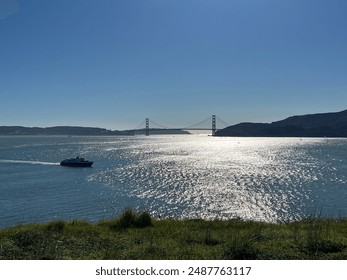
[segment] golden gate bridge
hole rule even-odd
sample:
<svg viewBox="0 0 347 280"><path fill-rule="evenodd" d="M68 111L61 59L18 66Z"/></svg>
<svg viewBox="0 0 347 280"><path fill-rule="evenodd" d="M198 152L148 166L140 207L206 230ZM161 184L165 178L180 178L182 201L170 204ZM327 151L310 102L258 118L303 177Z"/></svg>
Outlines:
<svg viewBox="0 0 347 280"><path fill-rule="evenodd" d="M217 115L212 115L206 119L190 126L184 127L175 128L162 125L155 121L149 118L145 118L145 120L141 122L137 128L132 130L133 131L137 133L143 133L148 136L152 132L160 130L181 130L183 131L198 130L202 131L207 130L211 130L211 135L215 135L216 131L217 131L226 127L230 125L224 121L216 116Z"/></svg>

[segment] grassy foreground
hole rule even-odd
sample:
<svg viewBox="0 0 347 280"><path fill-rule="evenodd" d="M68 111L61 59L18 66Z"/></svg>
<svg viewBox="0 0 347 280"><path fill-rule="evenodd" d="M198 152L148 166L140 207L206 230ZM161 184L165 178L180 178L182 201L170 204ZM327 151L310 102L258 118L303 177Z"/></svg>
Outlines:
<svg viewBox="0 0 347 280"><path fill-rule="evenodd" d="M82 221L73 221L69 222L57 221L46 224L35 224L9 228L0 231L0 259L10 260L15 259L95 259L99 260L106 259L193 259L197 260L206 259L258 259L262 260L273 259L347 259L347 220L336 220L314 219L284 224L271 224L238 220L222 221L187 220L153 220L148 213L136 213L128 209L121 216L113 220L93 224Z"/></svg>

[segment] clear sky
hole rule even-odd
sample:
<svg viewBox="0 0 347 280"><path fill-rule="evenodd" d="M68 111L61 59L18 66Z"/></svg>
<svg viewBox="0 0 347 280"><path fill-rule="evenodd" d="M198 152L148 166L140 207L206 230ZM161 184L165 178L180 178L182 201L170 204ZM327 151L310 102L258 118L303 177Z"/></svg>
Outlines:
<svg viewBox="0 0 347 280"><path fill-rule="evenodd" d="M180 127L196 123L214 114L231 124L247 121L258 122L271 122L293 115L319 112L340 111L347 108L347 0L341 0L55 0L0 0L0 125L47 126L66 125L97 126L112 129L136 128L147 116L167 126Z"/></svg>

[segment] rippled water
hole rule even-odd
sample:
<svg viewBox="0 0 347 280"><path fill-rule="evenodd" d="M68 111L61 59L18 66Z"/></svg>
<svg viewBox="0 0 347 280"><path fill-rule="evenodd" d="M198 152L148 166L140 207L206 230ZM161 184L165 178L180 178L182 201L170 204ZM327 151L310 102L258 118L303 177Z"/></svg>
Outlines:
<svg viewBox="0 0 347 280"><path fill-rule="evenodd" d="M139 210L147 210L157 217L220 219L238 218L274 222L295 220L310 215L320 215L336 217L347 217L347 139L251 138L220 138L197 135L117 137L0 137L0 228L27 222L41 222L56 219L85 219L93 221L113 217L123 211L126 206ZM77 155L94 160L93 168L70 168L59 166L61 159Z"/></svg>

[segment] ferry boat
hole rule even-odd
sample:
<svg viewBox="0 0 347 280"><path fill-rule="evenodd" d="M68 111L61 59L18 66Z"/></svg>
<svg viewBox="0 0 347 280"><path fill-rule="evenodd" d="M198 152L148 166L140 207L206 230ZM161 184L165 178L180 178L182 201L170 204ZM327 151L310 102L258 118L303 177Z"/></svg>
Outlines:
<svg viewBox="0 0 347 280"><path fill-rule="evenodd" d="M63 166L76 167L91 167L93 163L93 161L86 160L83 158L78 156L75 158L64 159L64 160L59 164Z"/></svg>

